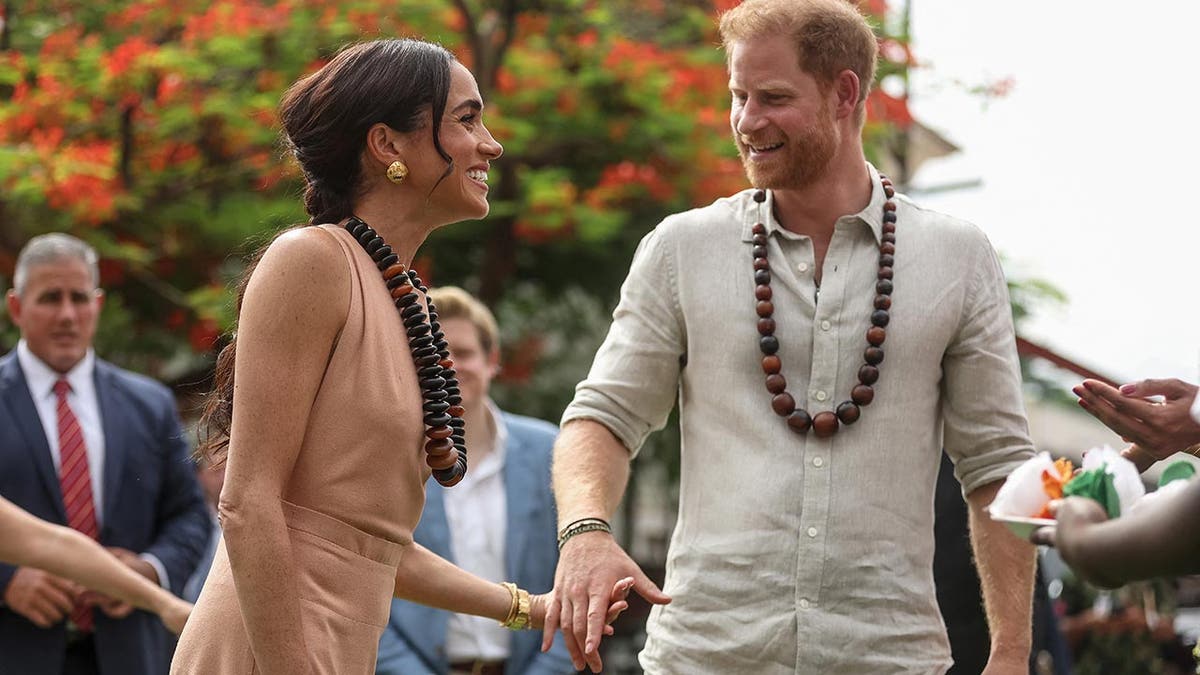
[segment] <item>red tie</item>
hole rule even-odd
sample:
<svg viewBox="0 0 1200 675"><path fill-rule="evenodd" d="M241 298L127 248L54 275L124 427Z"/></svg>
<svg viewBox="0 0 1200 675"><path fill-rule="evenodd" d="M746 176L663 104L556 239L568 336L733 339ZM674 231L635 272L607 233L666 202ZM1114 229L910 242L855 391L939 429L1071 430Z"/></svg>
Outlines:
<svg viewBox="0 0 1200 675"><path fill-rule="evenodd" d="M60 458L60 483L69 526L93 539L99 539L85 442L79 422L68 404L67 395L71 385L64 379L59 379L53 387L57 398L57 410ZM93 628L92 608L76 603L71 618L81 631L90 632Z"/></svg>

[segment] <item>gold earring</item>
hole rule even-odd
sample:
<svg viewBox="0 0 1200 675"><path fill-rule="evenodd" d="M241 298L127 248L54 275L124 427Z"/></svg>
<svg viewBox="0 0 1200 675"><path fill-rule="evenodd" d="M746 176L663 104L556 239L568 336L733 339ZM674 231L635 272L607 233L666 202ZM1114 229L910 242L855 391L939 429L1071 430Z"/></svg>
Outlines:
<svg viewBox="0 0 1200 675"><path fill-rule="evenodd" d="M401 161L397 160L390 164L386 171L387 178L394 184L400 184L405 180L409 172L407 165Z"/></svg>

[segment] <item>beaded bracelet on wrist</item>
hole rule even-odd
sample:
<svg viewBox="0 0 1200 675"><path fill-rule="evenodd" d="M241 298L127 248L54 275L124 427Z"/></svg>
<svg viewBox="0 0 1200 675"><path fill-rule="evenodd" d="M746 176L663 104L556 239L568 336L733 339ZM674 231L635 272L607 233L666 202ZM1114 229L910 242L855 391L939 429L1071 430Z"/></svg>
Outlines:
<svg viewBox="0 0 1200 675"><path fill-rule="evenodd" d="M605 520L598 518L586 518L574 521L560 530L557 543L558 550L561 551L566 542L577 535L588 532L601 531L606 532L611 534L612 530L610 524Z"/></svg>
<svg viewBox="0 0 1200 675"><path fill-rule="evenodd" d="M823 411L811 416L786 389L787 383L781 372L782 362L779 356L780 342L776 336L767 241L766 219L761 212L767 194L762 190L756 191L752 198L760 205L760 221L752 227L752 249L758 334L766 388L772 396L770 403L775 414L785 418L790 430L803 435L811 429L817 437L826 438L837 433L841 425L851 425L861 417L861 409L873 402L875 384L880 375L879 365L884 357L883 345L890 316L896 234L896 204L893 199L895 193L890 179L880 175L885 196L874 309L870 317L871 326L866 333L867 346L863 354L865 362L858 371L858 384L852 388L849 399L837 405L833 411Z"/></svg>
<svg viewBox="0 0 1200 675"><path fill-rule="evenodd" d="M424 309L419 302L427 290L414 270L409 270L378 234L359 218L352 216L343 226L366 251L381 272L406 331L422 394L426 442L424 447L426 454L425 460L439 484L449 487L457 484L465 476L467 465L462 400L453 364L449 357L448 344L439 324L435 304L426 297Z"/></svg>

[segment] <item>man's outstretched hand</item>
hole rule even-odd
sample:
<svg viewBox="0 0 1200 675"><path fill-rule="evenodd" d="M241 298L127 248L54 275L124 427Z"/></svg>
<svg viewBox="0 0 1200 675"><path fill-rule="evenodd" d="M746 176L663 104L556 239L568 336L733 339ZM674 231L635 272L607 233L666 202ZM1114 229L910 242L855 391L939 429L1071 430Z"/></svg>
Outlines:
<svg viewBox="0 0 1200 675"><path fill-rule="evenodd" d="M603 667L597 648L610 620L610 607L617 601L623 602L630 588L652 604L667 604L671 599L661 591L617 544L610 534L603 532L589 532L577 536L568 541L561 552L556 574L554 600L547 613L544 629L543 650L548 649L556 630L560 628L575 669L582 670L585 666L598 673ZM617 598L622 583L632 580L621 596Z"/></svg>

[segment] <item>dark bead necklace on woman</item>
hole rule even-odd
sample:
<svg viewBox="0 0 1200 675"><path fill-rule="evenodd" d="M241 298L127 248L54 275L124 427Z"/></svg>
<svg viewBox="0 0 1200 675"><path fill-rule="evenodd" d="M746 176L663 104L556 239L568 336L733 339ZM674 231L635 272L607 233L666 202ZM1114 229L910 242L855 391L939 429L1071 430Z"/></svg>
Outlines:
<svg viewBox="0 0 1200 675"><path fill-rule="evenodd" d="M874 396L873 384L878 380L880 372L878 367L884 357L882 346L885 339L893 288L893 271L895 247L896 215L893 186L889 179L880 175L886 199L883 209L883 219L875 298L870 327L866 334L867 346L864 352L864 363L858 371L859 384L852 388L849 399L837 405L834 411L824 411L812 416L804 409L797 406L795 398L787 391L780 358L777 354L780 344L775 334L774 307L772 297L770 266L767 257L767 231L762 221L752 227L752 249L760 350L763 354L762 367L766 375L766 388L772 396L771 407L776 414L785 418L790 429L803 435L811 428L817 437L825 438L834 435L842 425L851 425L859 419L862 407L870 404ZM762 189L754 193L754 199L761 207L767 195Z"/></svg>
<svg viewBox="0 0 1200 675"><path fill-rule="evenodd" d="M362 246L380 270L405 328L422 392L426 443L426 462L433 470L433 475L441 485L449 487L461 481L467 469L463 414L460 391L444 334L439 324L435 305L425 297L427 315L418 301L427 290L414 270L408 270L381 237L361 219L352 215L343 226Z"/></svg>

